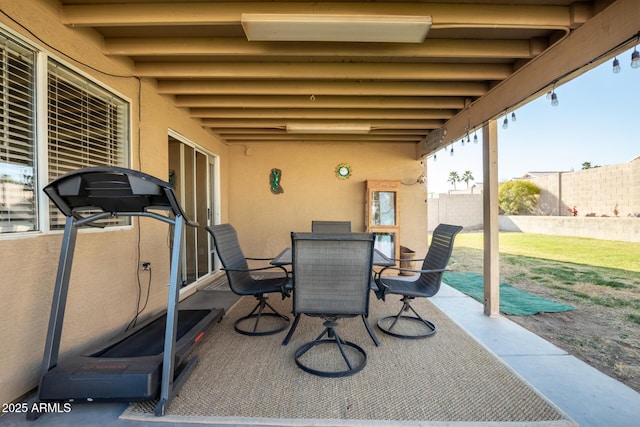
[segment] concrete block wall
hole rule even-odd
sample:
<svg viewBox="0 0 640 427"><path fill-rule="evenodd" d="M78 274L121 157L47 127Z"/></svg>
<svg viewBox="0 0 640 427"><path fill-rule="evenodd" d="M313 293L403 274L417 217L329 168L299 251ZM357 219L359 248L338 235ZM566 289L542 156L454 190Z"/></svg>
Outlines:
<svg viewBox="0 0 640 427"><path fill-rule="evenodd" d="M631 242L640 242L640 218L630 217L585 217L547 216L512 216L500 215L499 220L499 230L508 231L543 234L548 235L580 237Z"/></svg>
<svg viewBox="0 0 640 427"><path fill-rule="evenodd" d="M631 208L631 214L636 216L640 215L640 159L636 158L632 163L630 167L629 187L630 187L629 201Z"/></svg>
<svg viewBox="0 0 640 427"><path fill-rule="evenodd" d="M538 215L526 216L501 216L499 220L500 230L583 237L636 242L640 242L640 157L627 163L600 167L572 172L558 172L529 178L540 187L541 193L538 205ZM466 230L481 229L483 225L483 199L481 194L454 194L434 195L428 199L428 230L432 231L440 222L463 225ZM575 205L579 215L575 218L567 211ZM616 217L613 211L617 204L618 216Z"/></svg>
<svg viewBox="0 0 640 427"><path fill-rule="evenodd" d="M617 205L618 217L625 217L640 212L640 157L630 162L571 172L554 173L534 177L530 180L540 187L541 193L538 205L538 212L542 215L549 215L570 216L568 209L575 207L578 212L578 216L615 216L614 210Z"/></svg>
<svg viewBox="0 0 640 427"><path fill-rule="evenodd" d="M476 229L481 229L483 224L483 198L482 194L439 194L438 197L430 197L428 200L428 230L432 231L438 224L443 223L461 225L467 230Z"/></svg>
<svg viewBox="0 0 640 427"><path fill-rule="evenodd" d="M560 215L560 210L562 207L559 196L561 173L551 173L531 179L540 189L541 191L537 206L537 213L541 215L553 215L555 216Z"/></svg>

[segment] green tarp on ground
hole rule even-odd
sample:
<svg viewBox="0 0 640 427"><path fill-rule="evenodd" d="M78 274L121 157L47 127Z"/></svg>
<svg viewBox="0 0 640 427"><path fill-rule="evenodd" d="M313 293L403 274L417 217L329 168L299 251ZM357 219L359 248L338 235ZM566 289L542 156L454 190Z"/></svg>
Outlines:
<svg viewBox="0 0 640 427"><path fill-rule="evenodd" d="M558 312L574 310L574 307L546 299L503 283L500 283L500 313L521 316L545 312ZM470 296L480 302L484 301L484 285L483 276L479 274L467 272L454 273L448 272L443 275L443 281L450 286Z"/></svg>

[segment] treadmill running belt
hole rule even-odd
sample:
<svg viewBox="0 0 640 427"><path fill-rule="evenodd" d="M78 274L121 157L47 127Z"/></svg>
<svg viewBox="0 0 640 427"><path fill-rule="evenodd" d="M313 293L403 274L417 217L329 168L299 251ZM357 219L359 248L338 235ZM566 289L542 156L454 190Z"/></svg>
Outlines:
<svg viewBox="0 0 640 427"><path fill-rule="evenodd" d="M142 329L101 352L91 355L93 357L116 358L137 357L150 356L161 354L164 350L164 338L166 323L166 313ZM209 314L210 310L179 310L176 341L180 340L189 331L203 318Z"/></svg>

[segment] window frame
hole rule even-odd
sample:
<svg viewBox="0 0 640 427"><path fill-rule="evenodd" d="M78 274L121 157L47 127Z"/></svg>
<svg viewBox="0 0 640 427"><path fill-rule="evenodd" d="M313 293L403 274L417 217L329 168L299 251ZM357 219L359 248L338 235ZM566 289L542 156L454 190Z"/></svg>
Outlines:
<svg viewBox="0 0 640 427"><path fill-rule="evenodd" d="M78 78L98 87L98 89L122 100L125 104L123 137L122 144L124 167L132 168L133 144L133 138L132 127L134 106L131 98L124 95L102 81L78 68L71 62L51 52L1 24L0 25L0 34L17 44L33 50L35 58L35 74L34 89L35 107L33 112L35 141L34 142L34 157L36 180L35 186L36 190L34 197L38 204L36 209L37 223L36 229L28 231L0 233L0 240L7 240L63 233L63 228L52 230L50 216L50 200L42 190L49 182L49 138L48 134L49 120L48 104L49 100L48 92L49 80L49 62L52 61L66 68ZM91 227L82 229L81 232L106 232L132 228L132 221L119 225L109 225L103 228Z"/></svg>
<svg viewBox="0 0 640 427"><path fill-rule="evenodd" d="M3 49L12 60L4 63L2 78L8 77L7 84L2 92L3 98L2 109L7 112L3 117L3 134L10 140L12 134L20 135L24 138L17 138L17 143L7 146L6 150L9 161L20 155L20 150L24 153L27 160L23 167L32 169L32 198L37 207L31 211L33 215L28 222L35 228L24 231L9 231L0 235L11 235L40 232L42 225L39 207L38 183L39 179L37 141L37 119L36 115L37 107L36 79L37 73L37 51L29 44L14 36L8 35L4 38L8 41L3 44ZM10 226L21 226L19 222L9 222ZM17 103L16 109L12 111L11 102ZM21 67L20 58L24 58L24 63L25 68ZM19 93L27 97L11 96ZM19 183L11 183L11 186L23 185ZM14 79L10 78L13 71ZM8 161L7 165L13 165ZM21 106L22 102L27 104ZM21 114L20 108L24 110ZM11 197L11 192L7 195ZM16 162L15 166L19 166Z"/></svg>

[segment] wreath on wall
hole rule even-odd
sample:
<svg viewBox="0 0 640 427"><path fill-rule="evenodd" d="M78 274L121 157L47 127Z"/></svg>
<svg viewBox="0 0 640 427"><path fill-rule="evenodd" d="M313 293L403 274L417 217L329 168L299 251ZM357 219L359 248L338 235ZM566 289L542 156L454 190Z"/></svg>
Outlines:
<svg viewBox="0 0 640 427"><path fill-rule="evenodd" d="M351 168L348 164L345 163L341 163L336 167L335 172L337 177L344 180L349 178L350 177L352 173Z"/></svg>

